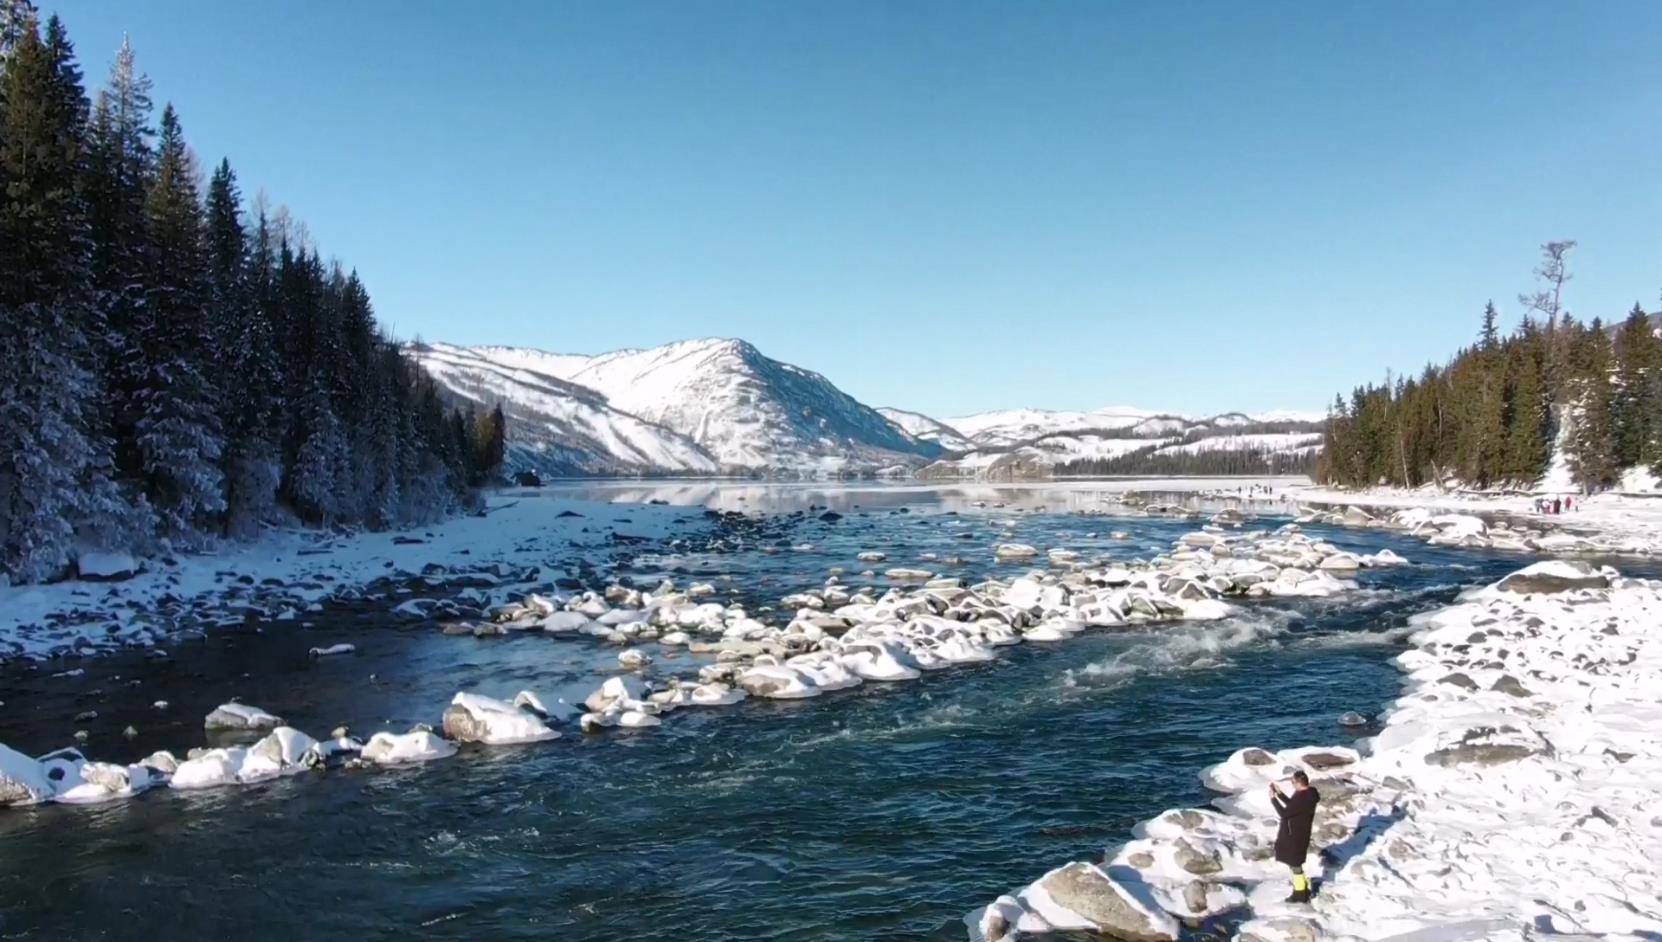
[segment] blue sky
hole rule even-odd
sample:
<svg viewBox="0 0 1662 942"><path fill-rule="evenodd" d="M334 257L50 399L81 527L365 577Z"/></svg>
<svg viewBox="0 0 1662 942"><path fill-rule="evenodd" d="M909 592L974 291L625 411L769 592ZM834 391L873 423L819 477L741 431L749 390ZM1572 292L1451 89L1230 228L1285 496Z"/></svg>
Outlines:
<svg viewBox="0 0 1662 942"><path fill-rule="evenodd" d="M1322 407L1339 389L1446 356L1473 337L1484 300L1493 297L1514 324L1540 241L1578 238L1569 305L1580 316L1620 317L1637 299L1655 311L1662 282L1662 175L1653 140L1662 104L1662 3L1353 3L595 2L109 3L45 4L63 14L92 86L101 83L123 32L205 161L229 156L249 194L262 187L307 223L323 249L361 270L382 318L404 337L590 352L698 336L743 336L771 355L822 372L859 399L945 416L1006 407L1093 408L1116 403L1188 411Z"/></svg>

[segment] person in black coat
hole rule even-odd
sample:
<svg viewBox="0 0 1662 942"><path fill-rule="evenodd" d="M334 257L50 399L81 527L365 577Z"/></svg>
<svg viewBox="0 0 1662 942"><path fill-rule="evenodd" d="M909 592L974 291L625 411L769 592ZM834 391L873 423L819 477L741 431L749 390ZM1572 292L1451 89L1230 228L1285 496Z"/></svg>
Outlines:
<svg viewBox="0 0 1662 942"><path fill-rule="evenodd" d="M1271 802L1280 820L1274 848L1274 859L1291 867L1294 891L1287 901L1293 903L1307 903L1311 895L1311 883L1302 868L1308 855L1315 810L1321 796L1310 784L1308 776L1303 770L1294 772L1293 779L1295 787L1291 794L1283 793L1274 782L1270 784Z"/></svg>

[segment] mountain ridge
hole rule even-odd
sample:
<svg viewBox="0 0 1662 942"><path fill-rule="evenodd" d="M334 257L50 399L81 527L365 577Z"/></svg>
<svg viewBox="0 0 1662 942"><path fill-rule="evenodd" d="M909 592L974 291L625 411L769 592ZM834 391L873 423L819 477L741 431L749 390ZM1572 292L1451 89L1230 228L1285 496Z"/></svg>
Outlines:
<svg viewBox="0 0 1662 942"><path fill-rule="evenodd" d="M550 475L595 474L780 475L802 477L927 473L931 476L964 476L1017 467L1023 476L1042 476L1060 464L1117 458L1135 451L1217 437L1218 443L1255 438L1242 432L1309 431L1297 419L1310 414L1225 412L1205 417L1127 406L1109 406L1090 411L1023 409L996 410L944 420L898 407L871 408L848 394L818 372L771 358L742 338L705 337L589 355L507 345L410 344L408 348L429 370L450 399L484 409L502 401L509 418L509 451L513 468Z"/></svg>

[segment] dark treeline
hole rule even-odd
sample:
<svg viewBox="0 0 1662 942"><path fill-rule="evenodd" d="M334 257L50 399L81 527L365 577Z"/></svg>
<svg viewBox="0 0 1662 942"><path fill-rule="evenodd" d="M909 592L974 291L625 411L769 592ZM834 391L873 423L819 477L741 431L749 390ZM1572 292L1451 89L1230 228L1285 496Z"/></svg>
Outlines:
<svg viewBox="0 0 1662 942"><path fill-rule="evenodd" d="M1428 365L1419 376L1356 388L1348 401L1338 396L1331 408L1318 478L1344 486L1418 486L1426 483L1531 487L1547 471L1554 441L1560 439L1574 482L1590 491L1612 486L1626 467L1646 466L1662 472L1662 342L1639 303L1613 330L1596 318L1584 325L1563 308L1563 287L1570 277L1566 262L1574 241L1546 243L1538 269L1539 290L1519 297L1528 312L1512 334L1502 336L1493 303L1484 308L1477 342L1440 367Z"/></svg>
<svg viewBox="0 0 1662 942"><path fill-rule="evenodd" d="M79 550L189 548L222 536L247 537L270 521L384 527L452 513L501 465L504 431L500 410L478 419L444 407L432 382L381 333L358 275L322 258L286 212L244 207L228 161L214 168L206 186L171 105L154 118L148 80L136 69L131 48L121 48L106 86L89 102L69 37L56 16L42 24L27 0L0 0L0 580L37 581L64 573Z"/></svg>
<svg viewBox="0 0 1662 942"><path fill-rule="evenodd" d="M1060 476L1156 475L1161 476L1223 476L1311 474L1317 462L1314 447L1292 451L1257 448L1178 451L1153 445L1111 458L1082 460L1061 464L1055 471Z"/></svg>

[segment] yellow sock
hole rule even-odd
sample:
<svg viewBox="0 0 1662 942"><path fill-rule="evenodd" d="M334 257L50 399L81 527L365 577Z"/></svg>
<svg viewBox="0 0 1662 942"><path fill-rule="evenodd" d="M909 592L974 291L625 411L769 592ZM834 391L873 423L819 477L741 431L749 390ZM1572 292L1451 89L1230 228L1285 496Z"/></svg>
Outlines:
<svg viewBox="0 0 1662 942"><path fill-rule="evenodd" d="M1310 887L1309 879L1306 874L1298 873L1293 875L1293 884L1295 891L1302 892L1307 892Z"/></svg>

